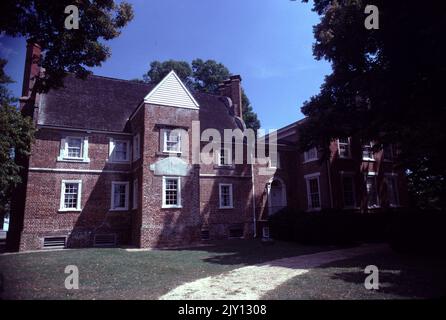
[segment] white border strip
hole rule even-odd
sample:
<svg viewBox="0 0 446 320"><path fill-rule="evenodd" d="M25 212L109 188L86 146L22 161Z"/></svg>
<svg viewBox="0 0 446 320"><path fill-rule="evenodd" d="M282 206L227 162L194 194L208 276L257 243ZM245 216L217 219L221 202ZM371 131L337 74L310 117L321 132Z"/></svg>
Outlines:
<svg viewBox="0 0 446 320"><path fill-rule="evenodd" d="M131 171L127 171L109 170L101 170L83 169L79 169L59 168L45 168L31 167L30 166L29 171L36 171L51 172L55 172L76 173L123 173L127 174L131 173Z"/></svg>

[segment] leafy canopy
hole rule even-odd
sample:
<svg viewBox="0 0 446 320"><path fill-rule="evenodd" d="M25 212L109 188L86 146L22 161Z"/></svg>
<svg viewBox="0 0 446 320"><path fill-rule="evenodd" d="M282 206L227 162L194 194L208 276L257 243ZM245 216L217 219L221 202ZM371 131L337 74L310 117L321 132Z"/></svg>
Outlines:
<svg viewBox="0 0 446 320"><path fill-rule="evenodd" d="M154 61L150 64L150 68L147 73L142 76L145 82L159 83L171 70L174 70L183 82L188 86L195 90L214 94L218 93L218 84L227 79L228 79L231 74L229 70L224 65L213 60L208 60L196 59L192 61L191 65L185 61L168 60L163 62ZM254 112L251 104L243 89L242 90L242 101L243 119L247 127L256 130L260 129L260 122L257 117L257 114Z"/></svg>
<svg viewBox="0 0 446 320"><path fill-rule="evenodd" d="M125 2L116 3L112 0L79 0L75 1L69 0L1 0L0 5L1 12L0 23L0 33L3 32L7 35L15 37L23 37L40 45L44 54L40 63L45 69L45 77L38 82L42 89L61 86L63 82L63 78L66 71L74 73L80 77L84 77L91 72L85 68L99 66L110 56L110 49L101 40L110 40L120 35L121 30L133 17L132 6ZM79 10L79 29L65 29L65 19L69 16L63 12L68 5L76 5Z"/></svg>
<svg viewBox="0 0 446 320"><path fill-rule="evenodd" d="M379 143L397 143L400 151L398 164L408 170L413 187L422 186L417 192L425 197L427 190L424 186L428 183L437 185L429 189L434 192L426 202L438 207L446 207L446 176L445 155L446 131L444 127L446 108L443 95L444 77L446 70L444 31L446 27L446 14L441 2L430 0L421 2L410 0L404 2L383 0L340 0L336 1L315 0L313 9L321 16L320 23L314 27L315 42L313 52L316 58L331 61L332 73L326 77L319 93L304 104L301 111L308 117L301 128L301 149L305 150L314 145L326 146L333 137L357 136L365 140L373 140ZM367 15L364 11L366 5L375 5L379 10L379 29L367 30L363 24Z"/></svg>
<svg viewBox="0 0 446 320"><path fill-rule="evenodd" d="M29 117L23 117L14 105L17 100L12 97L6 85L13 82L10 77L5 74L4 69L7 61L0 58L0 213L4 212L8 204L14 189L21 181L20 172L22 168L15 162L14 158L29 155L30 149L30 145L33 139L34 127L32 121Z"/></svg>

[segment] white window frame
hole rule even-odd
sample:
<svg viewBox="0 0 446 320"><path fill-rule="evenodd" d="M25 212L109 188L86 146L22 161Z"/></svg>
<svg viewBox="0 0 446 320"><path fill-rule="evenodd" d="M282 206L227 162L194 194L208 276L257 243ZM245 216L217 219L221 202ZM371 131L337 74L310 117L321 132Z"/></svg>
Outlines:
<svg viewBox="0 0 446 320"><path fill-rule="evenodd" d="M234 208L233 203L233 185L228 183L219 183L219 209L232 209ZM225 206L221 203L223 203L222 192L223 187L229 187L229 200L230 204Z"/></svg>
<svg viewBox="0 0 446 320"><path fill-rule="evenodd" d="M374 209L379 208L381 207L381 203L379 193L378 184L377 173L375 172L369 172L365 174L365 186L367 198L367 208L370 209ZM376 195L377 205L373 206L369 206L369 193L367 189L367 179L369 178L374 178L374 182Z"/></svg>
<svg viewBox="0 0 446 320"><path fill-rule="evenodd" d="M355 187L356 189L355 178L355 173L353 172L342 172L341 170L341 178L342 194L343 208L348 209L352 209L357 208L356 192ZM345 205L345 196L344 191L345 193L344 186L344 178L346 178L347 177L352 179L352 189L353 201L353 205L349 206Z"/></svg>
<svg viewBox="0 0 446 320"><path fill-rule="evenodd" d="M120 139L110 138L109 141L109 162L118 163L129 163L131 158L130 151L130 141L126 139ZM115 147L117 143L126 143L126 159L122 160L118 159L116 159L114 151L115 151Z"/></svg>
<svg viewBox="0 0 446 320"><path fill-rule="evenodd" d="M320 211L322 208L321 190L320 185L320 172L316 172L318 173L309 174L304 176L304 177L306 181L307 201L307 205L308 211ZM310 206L312 205L310 190L310 180L312 180L313 179L317 179L318 187L319 207L314 207Z"/></svg>
<svg viewBox="0 0 446 320"><path fill-rule="evenodd" d="M372 141L368 142L370 143L364 144L362 146L362 160L365 161L375 161L373 149L374 145ZM372 157L364 157L364 147L370 148L372 155Z"/></svg>
<svg viewBox="0 0 446 320"><path fill-rule="evenodd" d="M312 148L304 152L304 163L310 162L318 160L318 152L317 147L312 147ZM314 151L313 156L311 151Z"/></svg>
<svg viewBox="0 0 446 320"><path fill-rule="evenodd" d="M90 160L88 156L88 148L89 150L88 137L86 136L71 136L69 135L62 138L60 144L59 156L57 157L57 161L70 162L90 162ZM80 139L81 141L81 156L79 157L69 157L68 154L68 143L69 139Z"/></svg>
<svg viewBox="0 0 446 320"><path fill-rule="evenodd" d="M227 148L223 147L216 151L217 157L217 162L218 166L225 167L229 167L233 166L232 159L232 150L229 148ZM223 165L221 161L222 155L222 151L226 153L225 160L227 160L228 163L224 164Z"/></svg>
<svg viewBox="0 0 446 320"><path fill-rule="evenodd" d="M276 165L274 167L271 157L269 157L268 162L268 164L269 168L274 169L280 169L281 167L281 161L280 152L276 152L276 157L277 157L276 161Z"/></svg>
<svg viewBox="0 0 446 320"><path fill-rule="evenodd" d="M82 180L62 180L61 183L61 189L60 204L59 211L70 212L76 211L80 211L82 210L81 206L82 186ZM76 208L66 208L64 207L65 199L65 187L67 183L79 184L78 185L78 195L77 199Z"/></svg>
<svg viewBox="0 0 446 320"><path fill-rule="evenodd" d="M133 201L132 209L137 209L138 207L138 188L138 180L137 178L133 180L133 194L132 203Z"/></svg>
<svg viewBox="0 0 446 320"><path fill-rule="evenodd" d="M111 211L127 211L129 206L129 182L127 181L112 181L111 190L110 212ZM115 187L118 185L124 185L125 187L125 206L123 207L114 207L114 203Z"/></svg>
<svg viewBox="0 0 446 320"><path fill-rule="evenodd" d="M133 161L139 160L141 155L140 148L140 135L139 133L134 136L133 137L133 151L132 153Z"/></svg>
<svg viewBox="0 0 446 320"><path fill-rule="evenodd" d="M343 142L340 142L339 137L337 140L338 154L340 158L345 159L350 159L352 158L351 149L351 138L349 137L347 137L348 142L347 143ZM342 145L343 146L347 146L348 154L348 156L345 156L341 155L341 150L340 146Z"/></svg>
<svg viewBox="0 0 446 320"><path fill-rule="evenodd" d="M180 130L178 129L174 129L164 128L163 130L162 128L163 140L163 152L168 153L182 154L182 134ZM178 151L174 150L168 150L167 145L167 137L169 132L173 132L172 131L177 133L178 135L179 140L178 141Z"/></svg>
<svg viewBox="0 0 446 320"><path fill-rule="evenodd" d="M181 177L169 176L163 176L162 185L162 208L182 208L181 185ZM175 205L170 204L166 204L166 180L177 180L177 204Z"/></svg>

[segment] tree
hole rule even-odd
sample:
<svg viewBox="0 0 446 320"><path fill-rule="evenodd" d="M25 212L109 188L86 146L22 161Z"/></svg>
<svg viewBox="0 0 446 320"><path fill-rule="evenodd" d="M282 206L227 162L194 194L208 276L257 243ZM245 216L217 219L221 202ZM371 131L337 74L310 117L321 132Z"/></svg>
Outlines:
<svg viewBox="0 0 446 320"><path fill-rule="evenodd" d="M25 156L29 155L31 142L33 141L34 127L32 120L28 117L23 117L21 113L13 105L17 100L12 97L10 92L6 86L9 83L14 82L4 73L4 67L8 61L0 58L0 152L0 217L4 214L7 209L13 191L21 181L20 172L22 168L15 161L15 157L20 156Z"/></svg>
<svg viewBox="0 0 446 320"><path fill-rule="evenodd" d="M319 93L303 104L302 111L308 118L300 128L301 143L300 147L303 151L314 145L327 146L331 139L337 137L356 136L366 141L375 140L378 147L388 143L396 143L400 152L397 164L409 172L409 178L417 178L410 183L420 194L428 195L424 190L427 182L435 186L425 202L434 207L446 207L446 168L444 164L446 133L444 126L446 111L443 94L444 75L446 71L445 46L443 31L446 26L446 15L439 2L433 1L420 2L411 0L400 3L382 0L341 0L337 1L315 0L313 9L321 16L320 23L314 27L315 42L313 52L316 58L331 61L332 73L326 77ZM364 23L368 15L364 13L366 5L375 5L379 11L379 29L366 29Z"/></svg>
<svg viewBox="0 0 446 320"><path fill-rule="evenodd" d="M110 40L118 36L121 30L133 17L132 6L125 2L116 3L112 0L80 0L76 1L66 0L53 1L49 0L3 0L1 4L0 33L15 37L21 36L40 45L44 54L40 63L45 69L45 75L39 82L39 88L43 90L53 87L61 86L66 71L75 73L78 77L84 77L90 73L86 68L101 65L110 55L110 49L100 40ZM66 7L73 4L79 9L79 29L65 29L65 21L69 15L64 12Z"/></svg>
<svg viewBox="0 0 446 320"><path fill-rule="evenodd" d="M160 81L173 69L184 83L192 89L213 94L218 94L218 84L227 79L228 79L231 73L224 65L213 60L204 61L201 59L196 59L192 61L192 67L185 61L168 60L163 62L153 61L150 65L150 70L142 76L146 82L158 83ZM250 103L250 102L243 89L242 90L242 101L243 119L247 127L256 130L260 129L260 122Z"/></svg>
<svg viewBox="0 0 446 320"><path fill-rule="evenodd" d="M182 81L187 82L192 75L192 70L188 62L184 61L168 60L163 62L155 61L151 62L149 71L144 75L143 74L143 79L147 82L156 83L160 82L171 70L175 70L176 73Z"/></svg>

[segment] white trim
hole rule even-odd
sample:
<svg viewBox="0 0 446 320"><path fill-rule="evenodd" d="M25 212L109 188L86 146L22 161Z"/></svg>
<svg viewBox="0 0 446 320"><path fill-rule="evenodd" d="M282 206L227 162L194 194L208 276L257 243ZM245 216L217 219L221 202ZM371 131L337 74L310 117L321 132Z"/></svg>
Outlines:
<svg viewBox="0 0 446 320"><path fill-rule="evenodd" d="M167 105L170 107L174 107L190 109L198 110L199 109L199 105L192 95L177 75L174 70L171 70L165 77L145 96L144 101L146 103L152 104L151 103L150 99L154 94L166 81L168 79L173 75L176 80L192 101L195 107L190 107L175 105Z"/></svg>
<svg viewBox="0 0 446 320"><path fill-rule="evenodd" d="M232 154L232 150L231 148L223 147L218 150L216 150L216 155L217 157L216 162L219 167L225 167L225 168L229 167L233 167ZM224 160L229 160L229 163L227 164L222 164L221 161L221 152L223 149L225 153L227 150L227 158L229 158Z"/></svg>
<svg viewBox="0 0 446 320"><path fill-rule="evenodd" d="M381 199L380 199L378 186L377 175L375 172L367 172L369 173L365 173L365 184L367 199L367 208L369 209L373 209L380 208L381 206ZM369 206L369 193L367 189L367 181L368 177L374 178L374 183L376 196L377 204L376 206Z"/></svg>
<svg viewBox="0 0 446 320"><path fill-rule="evenodd" d="M346 143L342 142L341 144L338 137L337 142L337 146L339 158L346 159L350 159L352 158L351 149L351 138L349 137L347 137L348 142ZM340 150L340 144L345 145L348 147L348 156L342 156Z"/></svg>
<svg viewBox="0 0 446 320"><path fill-rule="evenodd" d="M77 212L82 211L81 205L82 185L82 180L62 180L61 183L61 188L60 201L59 212ZM65 185L68 183L78 184L78 192L77 199L76 208L66 208L64 207L65 199Z"/></svg>
<svg viewBox="0 0 446 320"><path fill-rule="evenodd" d="M181 177L171 176L163 176L162 183L162 208L182 208L181 200ZM167 205L165 196L166 194L166 180L168 179L177 180L177 205Z"/></svg>
<svg viewBox="0 0 446 320"><path fill-rule="evenodd" d="M129 182L127 181L112 181L111 188L111 192L110 207L109 211L127 211L129 206ZM125 206L123 207L114 207L114 197L115 185L125 185Z"/></svg>
<svg viewBox="0 0 446 320"><path fill-rule="evenodd" d="M304 176L304 177L306 181L307 203L307 210L310 211L320 211L322 207L321 191L320 184L320 172L316 172L318 173L308 174ZM318 189L319 207L311 207L311 198L309 181L315 178L317 179Z"/></svg>
<svg viewBox="0 0 446 320"><path fill-rule="evenodd" d="M304 164L307 163L315 161L319 159L318 151L316 147L313 147L307 151L304 151ZM310 150L314 150L313 149L315 150L315 157L309 158L309 154Z"/></svg>
<svg viewBox="0 0 446 320"><path fill-rule="evenodd" d="M272 166L272 164L271 157L268 157L268 168L273 169L281 169L281 160L280 153L278 150L276 153L277 158L276 161L276 166Z"/></svg>
<svg viewBox="0 0 446 320"><path fill-rule="evenodd" d="M89 145L88 142L88 136L73 136L67 135L60 139L60 141L59 154L57 158L57 162L74 162L89 163L90 161L88 154ZM68 154L68 140L70 139L77 139L81 140L80 151L80 157L69 157Z"/></svg>
<svg viewBox="0 0 446 320"><path fill-rule="evenodd" d="M373 147L374 145L372 141L371 141L367 144L362 144L361 149L361 157L363 161L376 161L375 157L374 159L375 153L374 151L373 153ZM364 147L370 147L371 149L372 157L364 157Z"/></svg>
<svg viewBox="0 0 446 320"><path fill-rule="evenodd" d="M175 128L176 129L162 128L161 130L163 137L163 148L162 152L167 153L177 154L181 154L182 152L182 133L181 129ZM172 150L167 150L167 137L168 133L171 134L169 133L174 132L178 134L178 143L179 149L178 151Z"/></svg>
<svg viewBox="0 0 446 320"><path fill-rule="evenodd" d="M129 136L133 135L130 133L111 131L101 130L85 129L79 128L75 128L60 126L61 127L55 126L45 125L41 124L37 124L37 127L40 128L51 129L67 131L83 132L88 133L97 133L106 134L123 135Z"/></svg>
<svg viewBox="0 0 446 320"><path fill-rule="evenodd" d="M130 171L126 171L108 170L102 170L82 169L72 169L66 168L68 169L62 168L47 168L31 167L27 170L32 171L54 172L75 173L99 173L97 174L104 173L130 173Z"/></svg>
<svg viewBox="0 0 446 320"><path fill-rule="evenodd" d="M226 175L214 174L210 174L200 173L200 175L199 176L203 178L216 178L220 177L231 178L250 178L253 176L251 175Z"/></svg>
<svg viewBox="0 0 446 320"><path fill-rule="evenodd" d="M234 208L233 203L233 185L228 183L219 183L219 209L232 209ZM229 195L230 205L226 206L223 206L222 203L222 187L229 187Z"/></svg>
<svg viewBox="0 0 446 320"><path fill-rule="evenodd" d="M109 155L108 162L113 163L130 163L131 156L130 151L130 140L124 139L117 139L110 137L109 140ZM124 160L119 160L115 159L115 155L114 150L115 152L115 146L117 142L122 143L126 143L126 159Z"/></svg>
<svg viewBox="0 0 446 320"><path fill-rule="evenodd" d="M267 186L267 191L268 211L268 215L271 216L272 214L272 205L271 194L271 190L272 182L276 180L280 182L282 188L281 203L282 201L281 206L286 207L287 205L287 196L286 185L283 180L279 177L273 177L268 181Z"/></svg>

